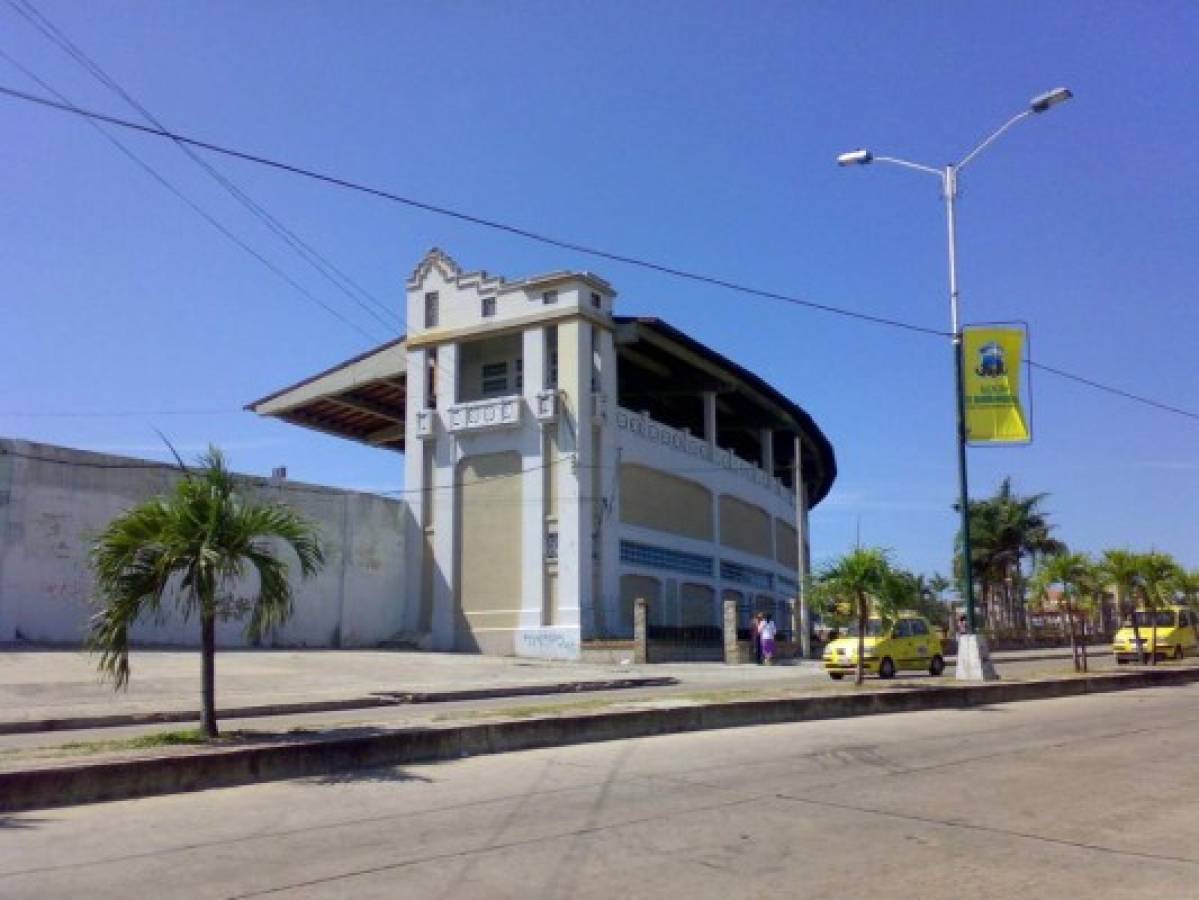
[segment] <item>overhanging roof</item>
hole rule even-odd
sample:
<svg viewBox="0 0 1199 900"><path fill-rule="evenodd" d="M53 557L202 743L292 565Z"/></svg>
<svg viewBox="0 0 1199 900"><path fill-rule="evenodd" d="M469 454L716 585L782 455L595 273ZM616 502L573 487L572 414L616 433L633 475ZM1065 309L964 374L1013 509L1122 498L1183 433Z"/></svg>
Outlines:
<svg viewBox="0 0 1199 900"><path fill-rule="evenodd" d="M297 425L402 453L405 448L406 394L406 341L402 337L252 403L245 407L260 415L271 416ZM816 506L828 493L837 475L835 454L829 441L807 412L760 377L660 319L652 317L612 317L618 331L618 352L631 367L641 344L652 349L654 355L671 361L672 378L681 383L684 369L739 400L741 417L748 421L747 412L754 410L758 425L799 435L804 443L804 469L810 507Z"/></svg>
<svg viewBox="0 0 1199 900"><path fill-rule="evenodd" d="M390 450L403 452L405 448L406 388L406 358L405 337L400 337L377 348L251 403L246 408L260 415L275 417L294 424Z"/></svg>

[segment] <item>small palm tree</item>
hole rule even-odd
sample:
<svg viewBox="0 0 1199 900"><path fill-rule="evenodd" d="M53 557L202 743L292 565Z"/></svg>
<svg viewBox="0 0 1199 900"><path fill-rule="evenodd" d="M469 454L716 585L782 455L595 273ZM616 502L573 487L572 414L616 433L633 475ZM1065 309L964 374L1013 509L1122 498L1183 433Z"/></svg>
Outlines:
<svg viewBox="0 0 1199 900"><path fill-rule="evenodd" d="M186 472L171 495L152 498L116 517L94 541L89 557L96 576L96 603L101 607L92 619L88 645L100 654L99 669L120 690L129 682L129 628L143 615L163 616L162 601L169 592L186 621L194 614L200 622L202 655L202 730L210 739L217 735L214 689L215 620L227 610L230 590L251 571L257 576L257 594L248 604L247 640L258 642L264 633L288 620L294 607L286 566L269 542L278 539L294 550L304 579L316 573L325 561L315 526L282 503L254 504L244 502L219 450L211 447L196 472Z"/></svg>
<svg viewBox="0 0 1199 900"><path fill-rule="evenodd" d="M1090 599L1093 595L1092 588L1093 571L1091 562L1085 554L1066 552L1044 558L1035 574L1031 586L1035 597L1048 598L1051 588L1056 585L1060 592L1058 603L1067 618L1074 670L1084 672L1088 671L1085 625L1080 643L1078 636L1077 616L1089 606Z"/></svg>
<svg viewBox="0 0 1199 900"><path fill-rule="evenodd" d="M1134 642L1139 658L1143 658L1142 642L1135 613L1134 595L1138 587L1140 578L1139 569L1140 564L1139 555L1129 550L1110 549L1104 551L1097 563L1097 571L1099 576L1114 588L1116 595L1117 617L1130 616L1134 634Z"/></svg>
<svg viewBox="0 0 1199 900"><path fill-rule="evenodd" d="M847 602L857 623L858 639L855 684L862 685L864 676L865 637L872 609L884 619L894 613L895 599L903 593L904 587L892 566L888 552L883 549L858 547L821 569L817 577L818 596L828 605Z"/></svg>
<svg viewBox="0 0 1199 900"><path fill-rule="evenodd" d="M1157 665L1157 612L1169 604L1174 599L1174 588L1179 572L1179 566L1169 554L1156 551L1138 555L1138 571L1143 605L1150 615L1151 627L1151 664Z"/></svg>

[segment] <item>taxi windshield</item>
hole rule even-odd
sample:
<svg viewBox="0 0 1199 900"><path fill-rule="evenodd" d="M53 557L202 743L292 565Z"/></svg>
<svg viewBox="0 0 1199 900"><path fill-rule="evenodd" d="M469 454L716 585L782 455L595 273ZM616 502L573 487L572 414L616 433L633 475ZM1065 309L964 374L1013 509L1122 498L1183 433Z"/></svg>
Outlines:
<svg viewBox="0 0 1199 900"><path fill-rule="evenodd" d="M1143 610L1135 611L1135 625L1139 627L1171 627L1175 624L1174 617L1174 612L1168 610L1153 612Z"/></svg>
<svg viewBox="0 0 1199 900"><path fill-rule="evenodd" d="M865 634L868 637L879 637L883 635L884 630L882 621L878 619L870 619L867 623ZM859 633L858 624L856 621L849 625L848 630L848 635L852 637L857 637Z"/></svg>

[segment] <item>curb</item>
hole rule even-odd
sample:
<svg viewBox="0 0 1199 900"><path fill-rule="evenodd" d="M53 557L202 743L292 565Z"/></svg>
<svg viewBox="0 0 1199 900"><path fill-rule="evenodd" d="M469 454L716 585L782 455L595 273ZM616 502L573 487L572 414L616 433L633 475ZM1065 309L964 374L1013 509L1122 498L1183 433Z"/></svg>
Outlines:
<svg viewBox="0 0 1199 900"><path fill-rule="evenodd" d="M217 710L217 720L264 717L302 713L356 710L398 705L464 701L471 700L588 692L677 685L679 681L672 677L653 676L488 688L425 692L399 691L382 691L363 697L342 700L312 701L235 707ZM8 735L180 722L197 722L201 719L198 710L184 710L30 720L0 721L0 735Z"/></svg>
<svg viewBox="0 0 1199 900"><path fill-rule="evenodd" d="M0 773L0 810L17 811L174 793L325 774L351 769L426 762L531 749L715 729L927 710L969 708L993 704L1199 682L1199 666L1028 682L995 683L901 691L745 701L645 710L632 710L404 730L365 736L341 737L215 750L188 755L148 757L112 762L86 763Z"/></svg>

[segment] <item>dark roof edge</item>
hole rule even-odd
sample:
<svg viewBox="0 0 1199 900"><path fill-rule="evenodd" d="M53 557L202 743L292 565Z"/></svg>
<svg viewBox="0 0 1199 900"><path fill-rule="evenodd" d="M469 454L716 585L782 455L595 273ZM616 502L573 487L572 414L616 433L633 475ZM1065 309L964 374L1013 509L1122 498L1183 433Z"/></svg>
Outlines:
<svg viewBox="0 0 1199 900"><path fill-rule="evenodd" d="M831 443L808 413L762 378L659 318L638 316L614 316L613 321L618 325L632 324L651 329L730 372L739 379L790 413L799 428L815 447L818 453L821 478L819 484L809 502L809 508L813 508L827 496L837 476L836 456Z"/></svg>
<svg viewBox="0 0 1199 900"><path fill-rule="evenodd" d="M367 350L352 358L341 362L291 385L280 389L264 397L246 404L243 408L248 411L255 411L255 407L268 402L284 394L302 387L350 366L360 362L374 355L403 343L406 339L406 335L401 335L374 348Z"/></svg>

